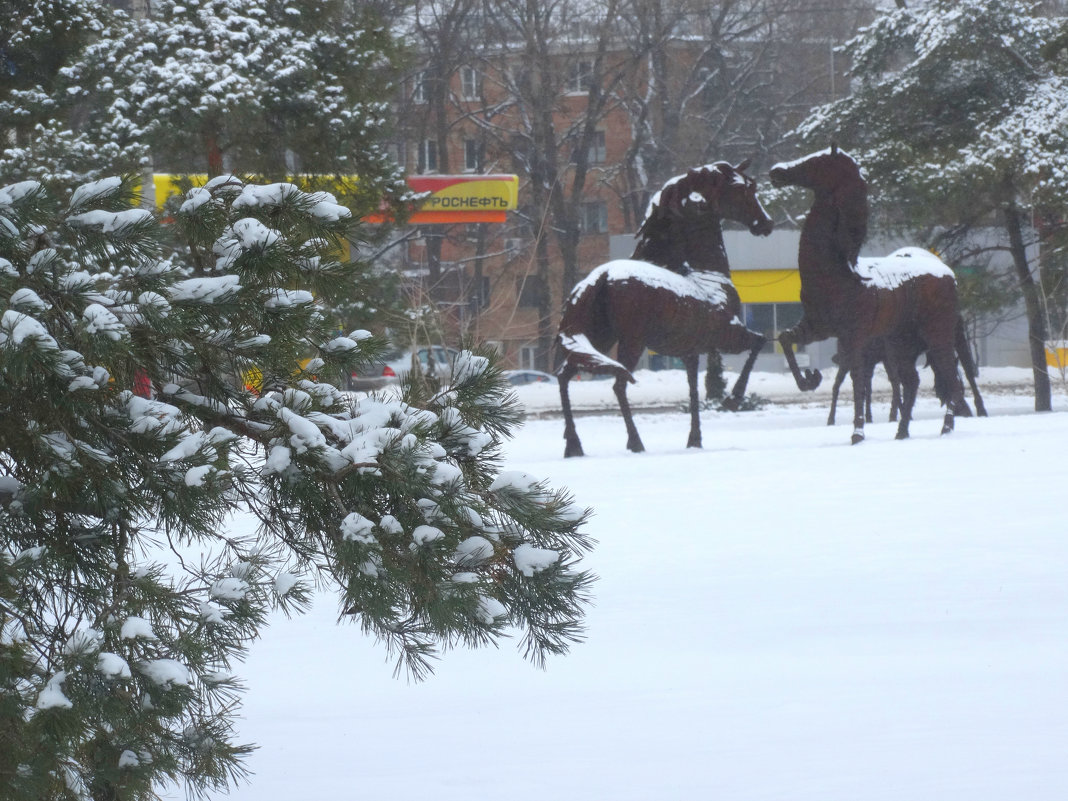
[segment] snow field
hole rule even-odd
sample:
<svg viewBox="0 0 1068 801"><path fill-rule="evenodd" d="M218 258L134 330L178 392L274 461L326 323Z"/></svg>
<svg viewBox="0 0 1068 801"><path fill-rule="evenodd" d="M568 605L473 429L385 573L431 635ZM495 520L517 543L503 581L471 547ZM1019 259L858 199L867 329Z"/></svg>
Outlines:
<svg viewBox="0 0 1068 801"><path fill-rule="evenodd" d="M825 427L825 399L742 414L703 413L704 450L684 449L689 418L680 413L637 415L647 453L629 454L618 415L584 416L577 423L588 457L564 461L560 419L530 420L509 447L507 466L570 487L579 505L595 508L589 530L599 543L586 562L599 576L585 642L539 671L512 649L448 653L427 683L413 685L393 678L383 650L350 626L336 627L333 603L324 597L308 617L277 621L238 672L249 684L242 735L262 747L250 760L253 782L230 795L237 801L360 799L611 799L615 801L708 798L810 801L1063 799L1068 788L1068 637L1068 540L1065 536L1068 398L1058 393L1053 414L1034 414L1032 398L989 391L990 419L959 419L953 435L939 437L941 411L932 399L921 400L910 440L896 443L891 423L869 424L865 444L849 447L849 426ZM681 393L665 376L665 395ZM887 404L877 404L876 420L885 419Z"/></svg>

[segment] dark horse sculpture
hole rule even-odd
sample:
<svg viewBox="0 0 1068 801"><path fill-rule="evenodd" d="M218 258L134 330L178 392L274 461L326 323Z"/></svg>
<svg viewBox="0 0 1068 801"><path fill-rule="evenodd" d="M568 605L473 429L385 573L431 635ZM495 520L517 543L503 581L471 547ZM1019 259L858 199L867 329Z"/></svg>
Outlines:
<svg viewBox="0 0 1068 801"><path fill-rule="evenodd" d="M978 371L965 335L962 331L958 333L957 354L972 392L977 416L988 416L977 384ZM881 339L876 339L869 342L865 350L865 363L869 385L876 366L881 362L885 362L885 342ZM891 388L891 406L889 414L889 422L897 421L901 405L901 383L892 365L887 365L886 369ZM834 425L839 391L849 370L840 364L832 388L831 404L827 424ZM869 424L873 420L871 406L871 391L865 400L865 419ZM963 326L963 320L959 323Z"/></svg>
<svg viewBox="0 0 1068 801"><path fill-rule="evenodd" d="M644 450L627 400L626 385L635 381L632 372L647 346L661 354L683 358L689 384L691 424L687 447L701 447L697 378L699 354L714 350L750 354L728 400L728 405L739 405L753 364L766 338L746 328L740 317L740 300L731 278L719 220L729 219L746 225L754 235L769 235L773 223L755 195L755 181L744 174L748 161L735 167L719 161L671 180L655 195L637 235L639 240L631 259L616 260L600 266L575 286L565 305L556 342L557 372L565 424L565 457L584 455L570 405L568 383L581 370L615 376L614 389L628 433L627 448L636 453ZM616 360L605 355L616 344Z"/></svg>
<svg viewBox="0 0 1068 801"><path fill-rule="evenodd" d="M957 350L968 351L966 340L959 348L964 329L958 311L955 277L950 269L932 254L919 248L905 248L883 259L859 259L859 250L867 232L868 211L867 186L857 162L834 146L794 162L775 165L769 174L775 186L797 186L814 190L814 202L802 228L799 252L803 317L799 324L778 337L799 389L813 390L822 378L817 370L799 371L792 346L837 336L840 363L852 376L854 396L854 445L864 439L864 400L870 396L870 377L865 356L873 340L883 339L887 367L900 378L902 389L901 413L896 438L906 439L919 383L915 360L924 351L935 375L935 392L946 408L942 433L953 431L955 415L970 416L957 368Z"/></svg>

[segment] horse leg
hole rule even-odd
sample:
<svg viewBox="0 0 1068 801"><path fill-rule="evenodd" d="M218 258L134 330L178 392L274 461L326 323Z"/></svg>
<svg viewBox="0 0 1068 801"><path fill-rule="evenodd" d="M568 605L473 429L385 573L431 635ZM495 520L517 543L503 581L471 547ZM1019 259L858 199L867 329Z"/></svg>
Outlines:
<svg viewBox="0 0 1068 801"><path fill-rule="evenodd" d="M915 365L915 359L906 359L901 357L893 358L888 353L888 362L895 362L893 369L895 380L900 387L900 399L898 400L900 417L895 439L905 439L909 437L909 426L911 421L914 404L917 397L920 380L918 371Z"/></svg>
<svg viewBox="0 0 1068 801"><path fill-rule="evenodd" d="M702 440L700 426L700 415L698 386L697 382L699 357L697 354L687 356L683 359L686 369L689 388L689 404L691 419L691 426L686 448L702 448Z"/></svg>
<svg viewBox="0 0 1068 801"><path fill-rule="evenodd" d="M884 363L886 367L887 376L891 386L891 391L892 397L889 418L889 422L894 422L898 420L898 416L902 408L902 393L901 378L898 366L890 363L892 360L887 359Z"/></svg>
<svg viewBox="0 0 1068 801"><path fill-rule="evenodd" d="M862 347L845 347L840 337L839 342L839 353L844 357L842 364L850 366L850 372L853 388L854 420L854 427L850 444L857 445L865 439L864 430L865 419L864 412L866 399L870 393L870 377L867 371Z"/></svg>
<svg viewBox="0 0 1068 801"><path fill-rule="evenodd" d="M958 316L955 334L955 345L958 358L960 362L973 395L977 416L987 416L987 412L977 385L976 379L978 370L966 333L963 318Z"/></svg>
<svg viewBox="0 0 1068 801"><path fill-rule="evenodd" d="M830 410L827 422L828 427L835 425L836 410L840 389L848 373L848 368L844 366L840 366L835 378L832 388L832 393Z"/></svg>
<svg viewBox="0 0 1068 801"><path fill-rule="evenodd" d="M616 359L625 370L617 371L613 387L624 421L628 437L627 442L627 449L635 453L645 451L644 447L634 423L626 392L628 383L634 382L632 373L638 362L644 349L644 341L631 339L631 341L622 341L618 343L617 348Z"/></svg>
<svg viewBox="0 0 1068 801"><path fill-rule="evenodd" d="M873 423L872 410L872 384L875 367L877 363L875 359L869 357L865 359L866 386L865 405L865 419L866 423Z"/></svg>
<svg viewBox="0 0 1068 801"><path fill-rule="evenodd" d="M613 387L624 421L628 436L627 449L636 453L645 451L644 447L634 423L626 392L628 381L625 376L619 375L615 380Z"/></svg>
<svg viewBox="0 0 1068 801"><path fill-rule="evenodd" d="M570 362L567 362L558 375L558 381L561 400L561 404L565 422L564 436L565 440L565 450L564 457L566 458L585 455L581 443L577 434L570 402L568 386L570 381L578 371Z"/></svg>
<svg viewBox="0 0 1068 801"><path fill-rule="evenodd" d="M798 325L780 334L778 340L781 346L788 365L798 387L802 391L812 391L818 387L822 378L820 371L806 368L803 373L798 366L794 350L794 345L804 345L816 339L809 330L804 318Z"/></svg>
<svg viewBox="0 0 1068 801"><path fill-rule="evenodd" d="M729 396L723 400L722 407L729 411L737 411L741 406L749 377L758 356L768 339L762 335L743 328L749 340L742 349L749 349L749 354Z"/></svg>
<svg viewBox="0 0 1068 801"><path fill-rule="evenodd" d="M946 434L952 432L954 428L954 417L966 407L966 402L963 395L963 385L956 367L956 350L951 346L940 346L928 351L928 360L935 375L935 389L940 401L946 405L946 412L941 433Z"/></svg>
<svg viewBox="0 0 1068 801"><path fill-rule="evenodd" d="M976 415L982 417L988 416L984 403L978 388L975 375L966 371L965 375L967 379L972 393L975 406Z"/></svg>
<svg viewBox="0 0 1068 801"><path fill-rule="evenodd" d="M968 417L972 417L973 415L971 408L963 394L963 383L960 378L959 372L958 370L957 382L961 387L961 399L958 406L955 411L955 416Z"/></svg>

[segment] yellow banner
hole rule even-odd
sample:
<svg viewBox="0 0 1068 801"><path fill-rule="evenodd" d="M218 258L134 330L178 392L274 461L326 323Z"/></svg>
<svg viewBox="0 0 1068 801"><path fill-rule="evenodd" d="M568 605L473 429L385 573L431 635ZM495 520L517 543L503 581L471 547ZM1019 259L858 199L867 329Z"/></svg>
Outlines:
<svg viewBox="0 0 1068 801"><path fill-rule="evenodd" d="M743 303L799 303L801 286L800 275L797 270L732 270L732 279Z"/></svg>

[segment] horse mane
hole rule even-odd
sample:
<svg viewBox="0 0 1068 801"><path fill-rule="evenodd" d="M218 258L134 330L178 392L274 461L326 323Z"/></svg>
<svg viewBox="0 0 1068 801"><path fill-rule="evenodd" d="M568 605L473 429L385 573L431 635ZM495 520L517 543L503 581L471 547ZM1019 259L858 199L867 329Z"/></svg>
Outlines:
<svg viewBox="0 0 1068 801"><path fill-rule="evenodd" d="M831 193L831 201L837 212L833 235L834 242L839 251L846 259L850 269L855 272L861 247L866 239L868 226L869 208L867 185L859 166L853 159L843 153L839 154L835 148L834 156L838 158L843 165L847 163L852 167L842 169L843 178Z"/></svg>
<svg viewBox="0 0 1068 801"><path fill-rule="evenodd" d="M686 274L689 270L686 265L688 258L684 249L687 236L680 230L689 224L707 225L708 215L706 210L698 210L690 199L695 181L703 179L702 196L710 189L718 191L723 185L720 173L711 164L703 167L689 169L687 173L669 181L652 197L645 217L635 235L637 241L632 257L663 267L677 273ZM715 198L706 197L710 204L715 206Z"/></svg>
<svg viewBox="0 0 1068 801"><path fill-rule="evenodd" d="M834 194L835 205L838 211L838 217L834 233L836 245L845 256L851 269L855 270L858 261L860 250L866 238L869 214L869 208L867 196L867 185L859 175L856 184L851 184L840 187Z"/></svg>

